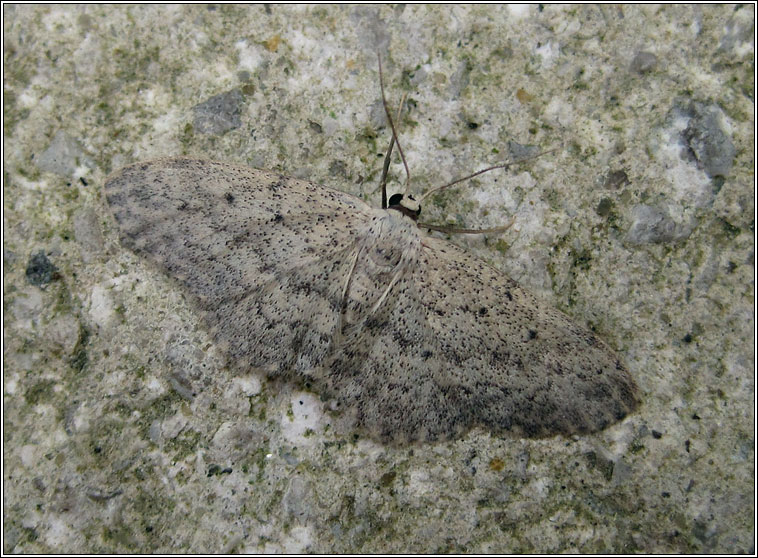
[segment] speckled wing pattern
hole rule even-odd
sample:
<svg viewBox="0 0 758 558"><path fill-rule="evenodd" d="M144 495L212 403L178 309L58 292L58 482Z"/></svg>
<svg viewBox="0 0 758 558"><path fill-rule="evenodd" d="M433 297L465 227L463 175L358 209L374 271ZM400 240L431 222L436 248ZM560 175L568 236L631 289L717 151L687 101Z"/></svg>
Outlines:
<svg viewBox="0 0 758 558"><path fill-rule="evenodd" d="M401 443L458 438L474 426L525 436L543 436L596 431L624 417L637 406L636 385L613 352L591 332L533 297L509 278L446 241L425 235L411 219L393 210L374 209L352 195L270 172L195 159L166 159L127 166L107 179L106 195L120 229L123 244L158 265L190 292L232 365L240 369L257 368L271 376L298 381L339 406L348 423L379 441Z"/></svg>

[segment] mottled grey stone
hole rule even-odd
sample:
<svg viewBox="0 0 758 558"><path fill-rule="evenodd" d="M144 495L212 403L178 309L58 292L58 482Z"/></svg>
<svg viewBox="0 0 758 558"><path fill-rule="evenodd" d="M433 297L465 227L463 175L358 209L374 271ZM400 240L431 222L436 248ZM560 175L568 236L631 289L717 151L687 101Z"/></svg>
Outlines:
<svg viewBox="0 0 758 558"><path fill-rule="evenodd" d="M30 257L27 265L25 274L28 282L33 285L43 287L51 282L60 278L57 267L52 263L44 252L40 251Z"/></svg>
<svg viewBox="0 0 758 558"><path fill-rule="evenodd" d="M470 81L470 75L471 69L467 60L459 63L457 68L450 78L447 90L450 97L454 99L460 97L462 92L468 85Z"/></svg>
<svg viewBox="0 0 758 558"><path fill-rule="evenodd" d="M716 104L707 105L697 102L692 102L688 111L692 116L689 124L683 133L683 137L697 160L709 177L727 176L731 169L736 152L734 145L725 128L723 111Z"/></svg>
<svg viewBox="0 0 758 558"><path fill-rule="evenodd" d="M631 478L632 474L632 470L631 466L623 459L619 459L614 462L612 477L611 480L614 485L619 485L627 482Z"/></svg>
<svg viewBox="0 0 758 558"><path fill-rule="evenodd" d="M626 235L626 241L632 244L661 243L670 242L675 238L676 224L665 210L641 204L636 206L632 210L632 224Z"/></svg>
<svg viewBox="0 0 758 558"><path fill-rule="evenodd" d="M36 160L37 165L42 171L51 172L64 177L69 178L73 175L79 166L84 165L94 168L94 164L90 158L86 156L78 141L68 135L65 131L59 130L48 147Z"/></svg>
<svg viewBox="0 0 758 558"><path fill-rule="evenodd" d="M508 151L510 158L510 160L515 162L520 160L529 158L534 156L540 151L539 147L531 145L523 145L514 141L508 141Z"/></svg>
<svg viewBox="0 0 758 558"><path fill-rule="evenodd" d="M18 554L317 553L321 554L532 553L753 554L755 537L754 313L754 4L570 5L448 5L370 6L370 21L357 21L350 6L65 5L5 3L3 7L4 73L4 403L3 551ZM233 372L219 363L221 351L172 285L122 247L101 191L107 172L141 159L180 155L222 160L300 176L374 202L388 129L371 138L369 108L379 99L375 43L361 25L383 26L389 106L394 110L405 91L416 107L399 128L415 194L498 162L509 140L556 150L529 163L452 188L422 204L427 221L470 227L497 226L516 219L504 234L455 236L450 241L510 274L608 339L638 378L643 402L637 415L599 434L514 441L479 429L458 441L396 449L323 428L295 441L285 437L293 401L289 387L263 380L255 398L240 395ZM702 170L681 135L693 118L684 111L692 100L722 108L737 153L722 188ZM192 132L192 106L248 78L241 126L220 136ZM677 224L698 225L681 243L637 244L623 243L636 203L662 209ZM83 188L75 173L60 179L35 165L60 129L97 160ZM86 369L73 371L66 351L47 337L58 316L76 316L91 328ZM236 463L211 442L222 424L232 421L257 429L264 438ZM89 206L97 213L104 236L104 254L85 262L74 226L76 214ZM283 499L294 476L307 480L317 498L303 523L286 511ZM41 249L61 271L63 280L41 289L25 279L26 260ZM606 467L582 457L590 448L630 465L629 475L617 485ZM189 401L173 392L167 379L173 367L187 370L200 395ZM472 65L469 85L457 99L448 98L447 83L465 59ZM182 324L187 362L166 359L166 345L176 323ZM639 75L629 65L642 49L658 55L656 67ZM428 479L415 494L407 489L411 471L427 471ZM344 160L350 180L330 179L329 166ZM92 488L124 495L101 502L86 496ZM578 248L592 256L588 266L571 265ZM421 66L429 73L418 86L405 79ZM604 176L619 168L629 179L604 183ZM404 172L395 158L391 174L402 188ZM605 198L613 203L608 217L594 212ZM309 133L308 120L322 124L323 135ZM529 452L529 464L521 476L520 453ZM483 124L474 134L465 129L467 121ZM487 466L494 456L504 464L498 471ZM685 107L668 122L670 106ZM324 402L325 421L336 416ZM664 433L657 440L644 425ZM482 298L468 291L469 305Z"/></svg>
<svg viewBox="0 0 758 558"><path fill-rule="evenodd" d="M195 131L202 134L212 134L219 135L236 128L240 127L242 110L244 102L244 97L238 88L230 91L217 95L192 108L195 114L194 123Z"/></svg>
<svg viewBox="0 0 758 558"><path fill-rule="evenodd" d="M75 238L80 247L80 253L85 263L90 263L102 254L103 248L103 238L99 219L97 213L90 207L88 207L76 212L73 222Z"/></svg>
<svg viewBox="0 0 758 558"><path fill-rule="evenodd" d="M254 452L261 442L263 438L252 426L251 421L237 422L228 421L221 425L213 437L211 444L214 455L219 460L226 459L235 462Z"/></svg>
<svg viewBox="0 0 758 558"><path fill-rule="evenodd" d="M54 345L61 348L64 354L69 355L73 353L79 341L80 335L80 323L74 315L70 314L60 314L55 317L46 325L45 332L45 337Z"/></svg>
<svg viewBox="0 0 758 558"><path fill-rule="evenodd" d="M317 511L314 508L313 487L304 479L300 476L294 476L290 481L283 498L283 502L284 508L289 515L297 521L303 523L309 520L310 516Z"/></svg>
<svg viewBox="0 0 758 558"><path fill-rule="evenodd" d="M646 73L653 69L656 66L658 59L653 53L642 51L636 54L631 64L631 68L634 72L641 73Z"/></svg>

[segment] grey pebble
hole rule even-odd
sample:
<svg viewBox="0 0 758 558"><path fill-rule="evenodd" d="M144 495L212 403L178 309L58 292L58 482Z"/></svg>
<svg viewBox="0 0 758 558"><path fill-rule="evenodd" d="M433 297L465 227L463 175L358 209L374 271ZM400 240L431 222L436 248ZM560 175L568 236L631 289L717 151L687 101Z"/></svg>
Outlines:
<svg viewBox="0 0 758 558"><path fill-rule="evenodd" d="M635 206L632 210L632 224L626 235L625 240L632 244L638 245L652 243L663 243L672 241L675 237L676 228L676 224L666 211L661 209L642 204Z"/></svg>
<svg viewBox="0 0 758 558"><path fill-rule="evenodd" d="M722 110L715 104L707 105L697 102L692 102L687 112L691 115L691 120L682 135L695 157L709 177L727 176L731 169L736 152L735 147L728 133L724 122L725 116Z"/></svg>
<svg viewBox="0 0 758 558"><path fill-rule="evenodd" d="M642 74L651 71L656 65L659 59L654 54L645 51L641 51L637 53L632 61L631 66L632 71Z"/></svg>
<svg viewBox="0 0 758 558"><path fill-rule="evenodd" d="M194 117L194 127L196 132L204 134L213 134L218 135L241 126L241 117L244 100L244 96L237 88L230 91L217 95L193 107Z"/></svg>
<svg viewBox="0 0 758 558"><path fill-rule="evenodd" d="M28 262L25 273L28 282L33 285L43 287L60 278L57 267L52 263L44 252L41 251L31 256Z"/></svg>
<svg viewBox="0 0 758 558"><path fill-rule="evenodd" d="M92 208L88 207L76 212L73 220L74 236L80 248L80 253L85 263L90 263L103 253L103 237L97 213Z"/></svg>
<svg viewBox="0 0 758 558"><path fill-rule="evenodd" d="M313 496L313 490L311 485L300 476L296 476L291 479L283 497L283 506L287 513L299 522L305 522L310 519L314 511Z"/></svg>
<svg viewBox="0 0 758 558"><path fill-rule="evenodd" d="M94 167L92 160L87 156L76 140L63 131L58 131L48 147L36 160L36 165L43 171L53 173L63 177L70 178L76 171L79 166L84 165L90 168Z"/></svg>

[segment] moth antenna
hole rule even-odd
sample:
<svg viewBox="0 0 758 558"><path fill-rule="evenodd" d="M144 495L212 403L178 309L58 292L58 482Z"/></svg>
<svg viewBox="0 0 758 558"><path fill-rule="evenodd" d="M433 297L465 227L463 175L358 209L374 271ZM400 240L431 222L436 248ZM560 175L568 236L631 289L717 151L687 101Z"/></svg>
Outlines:
<svg viewBox="0 0 758 558"><path fill-rule="evenodd" d="M424 223L418 223L418 227L430 230L451 234L483 234L503 232L511 227L515 221L515 217L511 217L510 221L505 225L498 227L483 229L470 229L451 227L443 225L436 225Z"/></svg>
<svg viewBox="0 0 758 558"><path fill-rule="evenodd" d="M381 60L381 56L379 53L378 57L378 61L380 84L381 94L384 110L391 128L394 141L397 145L398 150L402 160L406 173L407 178L406 181L405 193L408 195L410 183L410 174L406 159L400 144L395 127L385 96L383 81L383 76Z"/></svg>
<svg viewBox="0 0 758 558"><path fill-rule="evenodd" d="M393 133L390 141L384 161L382 173L380 181L380 185L382 192L382 209L387 209L388 205L386 187L386 181L391 160L391 155L395 142L395 137ZM399 121L403 106L407 97L407 93L405 93L402 98L398 108L397 117Z"/></svg>
<svg viewBox="0 0 758 558"><path fill-rule="evenodd" d="M517 164L537 158L541 156L558 150L560 146L537 153L505 164L489 167L476 172L472 174L456 180L449 183L432 189L423 194L418 201L420 205L425 198L432 194L448 188L487 172L499 169L506 169L513 165Z"/></svg>

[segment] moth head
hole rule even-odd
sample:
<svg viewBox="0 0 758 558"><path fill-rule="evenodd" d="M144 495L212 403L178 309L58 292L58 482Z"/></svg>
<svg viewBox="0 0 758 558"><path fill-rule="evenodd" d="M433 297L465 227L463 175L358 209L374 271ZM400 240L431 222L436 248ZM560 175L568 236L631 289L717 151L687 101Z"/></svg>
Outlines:
<svg viewBox="0 0 758 558"><path fill-rule="evenodd" d="M388 203L388 209L399 211L405 215L416 221L421 211L421 207L418 201L416 201L414 197L410 195L406 196L398 193L391 196Z"/></svg>

